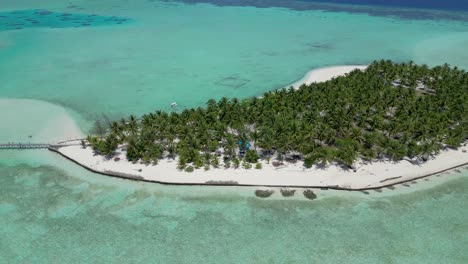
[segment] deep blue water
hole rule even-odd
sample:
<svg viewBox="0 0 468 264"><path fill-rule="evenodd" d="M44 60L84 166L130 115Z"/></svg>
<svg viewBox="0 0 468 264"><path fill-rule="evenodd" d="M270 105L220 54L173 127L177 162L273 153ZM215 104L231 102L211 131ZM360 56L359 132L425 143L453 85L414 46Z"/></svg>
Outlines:
<svg viewBox="0 0 468 264"><path fill-rule="evenodd" d="M302 1L309 2L337 3L346 4L371 5L385 6L400 7L425 8L436 9L442 9L464 11L468 10L468 0L304 0Z"/></svg>
<svg viewBox="0 0 468 264"><path fill-rule="evenodd" d="M199 3L206 3L218 6L251 6L259 8L279 7L294 10L321 10L331 12L363 13L373 16L395 17L402 19L431 20L451 20L468 21L468 0L367 0L163 0L161 1L190 3L194 4Z"/></svg>

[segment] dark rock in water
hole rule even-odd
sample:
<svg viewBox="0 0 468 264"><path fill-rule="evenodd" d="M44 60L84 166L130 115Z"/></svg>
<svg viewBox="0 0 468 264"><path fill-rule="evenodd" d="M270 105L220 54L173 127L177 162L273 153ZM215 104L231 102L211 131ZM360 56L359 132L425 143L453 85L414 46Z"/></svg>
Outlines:
<svg viewBox="0 0 468 264"><path fill-rule="evenodd" d="M294 196L296 190L284 188L280 189L280 191L283 197L289 197Z"/></svg>
<svg viewBox="0 0 468 264"><path fill-rule="evenodd" d="M369 195L369 192L365 191L361 191L363 194L368 195Z"/></svg>
<svg viewBox="0 0 468 264"><path fill-rule="evenodd" d="M46 10L39 10L41 11L36 11L36 14L41 15L48 15L53 13L53 12Z"/></svg>
<svg viewBox="0 0 468 264"><path fill-rule="evenodd" d="M219 80L214 83L217 85L219 85L229 87L236 89L237 89L245 85L250 82L250 80L242 78L236 75L231 75L233 76L228 76Z"/></svg>
<svg viewBox="0 0 468 264"><path fill-rule="evenodd" d="M261 190L257 189L255 192L255 194L257 197L264 198L270 197L274 192L273 190Z"/></svg>
<svg viewBox="0 0 468 264"><path fill-rule="evenodd" d="M35 9L33 10L24 10L18 11L0 12L0 22L1 26L0 31L5 30L13 30L18 29L43 27L52 28L60 28L75 27L74 23L78 23L81 27L90 26L100 26L111 25L116 21L122 22L128 19L114 16L112 17L82 14L66 13L58 13L43 9ZM106 20L110 21L108 23L104 22Z"/></svg>
<svg viewBox="0 0 468 264"><path fill-rule="evenodd" d="M380 189L374 189L374 191L381 193L383 191Z"/></svg>
<svg viewBox="0 0 468 264"><path fill-rule="evenodd" d="M385 187L391 190L395 190L395 187L393 186L387 186L389 187Z"/></svg>
<svg viewBox="0 0 468 264"><path fill-rule="evenodd" d="M303 192L304 197L305 197L310 200L313 200L317 198L316 194L311 190L308 189Z"/></svg>
<svg viewBox="0 0 468 264"><path fill-rule="evenodd" d="M325 42L324 43L318 42L314 42L312 43L308 43L305 45L312 49L316 49L329 50L334 48L334 44L333 43Z"/></svg>

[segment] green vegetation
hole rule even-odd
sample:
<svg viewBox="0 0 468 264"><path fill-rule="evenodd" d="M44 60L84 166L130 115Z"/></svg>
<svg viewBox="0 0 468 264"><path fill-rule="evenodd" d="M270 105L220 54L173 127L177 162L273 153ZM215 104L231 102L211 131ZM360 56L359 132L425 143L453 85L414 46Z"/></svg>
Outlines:
<svg viewBox="0 0 468 264"><path fill-rule="evenodd" d="M291 88L265 93L262 97L243 100L222 98L218 101L211 99L204 108L188 109L178 112L157 112L144 115L140 120L133 116L111 124L105 136L87 137L90 143L96 151L104 155L112 155L119 144L125 144L129 161L157 161L157 159L178 157L179 169L184 169L188 166L207 169L211 167L239 168L250 168L260 160L276 159L276 162L303 160L305 167L322 166L335 162L349 168L358 157L366 160L399 160L406 158L414 162L424 161L444 148L457 148L468 139L468 73L446 65L430 68L424 65L419 66L412 63L396 64L389 61L375 62L364 72L357 70L345 76L323 83L301 86L297 91ZM244 152L247 142L251 143L251 148Z"/></svg>
<svg viewBox="0 0 468 264"><path fill-rule="evenodd" d="M188 166L185 168L185 172L193 172L194 171L194 167L192 166Z"/></svg>

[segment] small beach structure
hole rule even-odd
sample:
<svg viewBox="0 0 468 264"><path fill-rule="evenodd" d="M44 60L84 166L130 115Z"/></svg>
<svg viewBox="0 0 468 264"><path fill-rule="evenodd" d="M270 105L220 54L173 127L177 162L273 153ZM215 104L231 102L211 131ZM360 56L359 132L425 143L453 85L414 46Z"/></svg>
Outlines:
<svg viewBox="0 0 468 264"><path fill-rule="evenodd" d="M249 151L251 146L250 142L245 142L245 143L241 140L238 141L239 149L239 154L242 158L248 149Z"/></svg>

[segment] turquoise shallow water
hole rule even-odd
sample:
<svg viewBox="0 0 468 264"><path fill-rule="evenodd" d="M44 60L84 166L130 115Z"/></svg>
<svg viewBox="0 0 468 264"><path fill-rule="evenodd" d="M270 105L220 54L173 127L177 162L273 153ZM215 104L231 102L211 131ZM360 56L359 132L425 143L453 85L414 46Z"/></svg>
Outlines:
<svg viewBox="0 0 468 264"><path fill-rule="evenodd" d="M50 154L42 157L48 161L38 161L34 166L22 164L20 155L7 166L0 167L0 236L0 263L308 263L313 260L322 263L466 263L468 256L464 246L468 243L467 204L468 172L464 176L452 174L453 180L430 187L420 188L439 178L431 178L429 182L421 181L409 188L421 190L408 193L409 187L397 186L395 190L385 190L381 193L372 192L368 195L344 193L338 196L324 192L319 193L319 200L309 201L298 195L293 199L281 200L275 199L261 200L253 196L253 189L174 187L132 182L92 175ZM60 162L59 169L52 167L46 162Z"/></svg>
<svg viewBox="0 0 468 264"><path fill-rule="evenodd" d="M140 114L157 109L169 109L170 102L177 101L180 107L200 106L210 97L248 97L292 83L311 69L328 65L365 64L375 59L411 60L432 65L448 62L468 70L468 28L465 20L412 19L347 12L300 11L287 9L198 5L155 1L81 0L70 3L61 1L3 0L0 4L0 14L10 16L15 9L30 14L31 10L48 10L57 14L71 13L79 20L95 14L99 23L76 28L60 18L46 21L41 27L26 27L19 30L0 30L0 97L40 99L57 104L65 108L38 103L1 108L0 141L9 141L57 137L46 124L56 124L69 113L86 132L93 120L102 116L116 117L131 113ZM453 172L449 181L434 177L410 187L400 186L394 191L386 190L382 193L319 193L319 200L309 202L299 196L289 201L279 197L261 201L253 196L253 189L185 187L174 187L131 182L94 175L48 152L22 152L2 151L0 155L0 263L308 263L313 261L321 263L467 263L468 199L466 193L468 178L466 172ZM121 18L130 19L131 23L114 23Z"/></svg>
<svg viewBox="0 0 468 264"><path fill-rule="evenodd" d="M413 60L432 65L448 62L468 69L468 55L465 50L468 39L467 22L448 20L412 20L345 12L323 12L319 10L297 11L279 8L231 7L218 7L206 4L190 5L137 0L130 3L113 0L76 2L72 5L58 1L42 1L40 6L34 1L6 1L0 5L0 10L44 9L59 13L94 14L105 17L123 17L131 19L132 23L94 27L90 26L78 28L47 28L0 31L0 77L3 81L0 91L0 96L42 99L73 109L91 120L104 114L113 117L131 113L141 114L158 109L170 109L170 103L176 101L181 107L198 106L205 103L210 97L247 97L257 95L269 90L282 87L299 79L310 69L331 65L350 64L366 64L376 59L386 58L401 61Z"/></svg>

